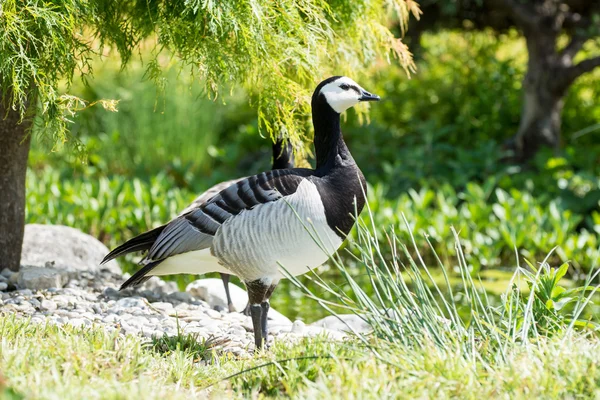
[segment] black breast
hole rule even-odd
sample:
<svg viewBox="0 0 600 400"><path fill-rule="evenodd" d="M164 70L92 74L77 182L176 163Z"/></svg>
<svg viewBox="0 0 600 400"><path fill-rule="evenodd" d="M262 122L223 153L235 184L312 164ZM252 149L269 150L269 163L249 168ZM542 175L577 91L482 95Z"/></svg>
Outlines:
<svg viewBox="0 0 600 400"><path fill-rule="evenodd" d="M319 192L325 211L326 217L329 227L337 233L343 240L352 228L355 222L355 210L359 215L365 204L365 196L367 191L365 178L359 168L354 163L353 167L340 168L331 170L327 175L320 177L314 176L310 178L315 184Z"/></svg>

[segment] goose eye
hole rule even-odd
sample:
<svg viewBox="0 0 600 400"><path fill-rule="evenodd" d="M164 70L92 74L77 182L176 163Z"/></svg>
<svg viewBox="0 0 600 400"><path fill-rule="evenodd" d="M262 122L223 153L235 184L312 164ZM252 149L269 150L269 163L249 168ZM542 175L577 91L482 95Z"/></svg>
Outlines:
<svg viewBox="0 0 600 400"><path fill-rule="evenodd" d="M340 87L341 89L346 90L350 89L350 86L347 84L341 84Z"/></svg>

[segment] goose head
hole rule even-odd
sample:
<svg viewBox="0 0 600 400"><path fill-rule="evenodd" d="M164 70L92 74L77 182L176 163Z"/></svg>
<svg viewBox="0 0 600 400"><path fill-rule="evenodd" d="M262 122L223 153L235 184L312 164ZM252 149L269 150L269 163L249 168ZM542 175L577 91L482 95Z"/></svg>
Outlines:
<svg viewBox="0 0 600 400"><path fill-rule="evenodd" d="M313 95L313 105L317 100L325 101L336 113L340 114L349 108L354 106L360 102L367 101L379 101L380 97L369 92L364 89L353 80L344 76L334 76L325 80L318 85Z"/></svg>

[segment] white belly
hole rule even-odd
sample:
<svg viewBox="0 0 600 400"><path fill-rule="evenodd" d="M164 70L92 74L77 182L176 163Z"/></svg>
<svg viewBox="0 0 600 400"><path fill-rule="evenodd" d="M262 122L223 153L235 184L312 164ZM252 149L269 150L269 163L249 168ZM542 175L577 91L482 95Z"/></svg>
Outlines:
<svg viewBox="0 0 600 400"><path fill-rule="evenodd" d="M259 205L250 210L246 210L225 222L218 230L213 241L212 252L226 268L245 281L268 278L278 281L283 275L278 264L294 276L303 274L325 262L342 245L342 240L327 224L324 208L315 185L307 179L300 183L296 193L278 201Z"/></svg>
<svg viewBox="0 0 600 400"><path fill-rule="evenodd" d="M183 253L168 258L153 269L151 275L187 274L205 274L211 272L217 272L232 273L218 263L218 259L211 254L210 249L203 249L205 250L194 251Z"/></svg>

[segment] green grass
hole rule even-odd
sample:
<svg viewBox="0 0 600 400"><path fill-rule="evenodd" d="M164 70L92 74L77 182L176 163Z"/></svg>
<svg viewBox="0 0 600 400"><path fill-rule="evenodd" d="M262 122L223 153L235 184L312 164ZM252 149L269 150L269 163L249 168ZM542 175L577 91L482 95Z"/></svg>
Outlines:
<svg viewBox="0 0 600 400"><path fill-rule="evenodd" d="M355 343L334 344L321 340L308 340L295 345L277 344L273 350L255 357L238 359L218 353L206 362L200 362L187 350L175 350L165 353L156 352L139 337L121 337L98 328L82 331L65 327L38 326L3 315L0 319L0 368L6 381L4 391L0 387L0 398L8 398L9 390L31 399L60 399L80 398L125 399L136 398L159 399L181 399L207 395L212 398L224 396L240 398L260 394L267 396L289 395L298 398L440 398L456 398L475 399L485 396L493 398L504 395L513 398L553 398L578 397L593 398L600 395L600 343L596 337L574 334L567 338L544 338L529 346L514 346L507 350L505 360L487 361L464 358L458 344L442 349L432 344L419 348L386 344L384 361ZM268 363L272 363L227 379L231 375ZM325 357L283 361L290 358L311 356Z"/></svg>

